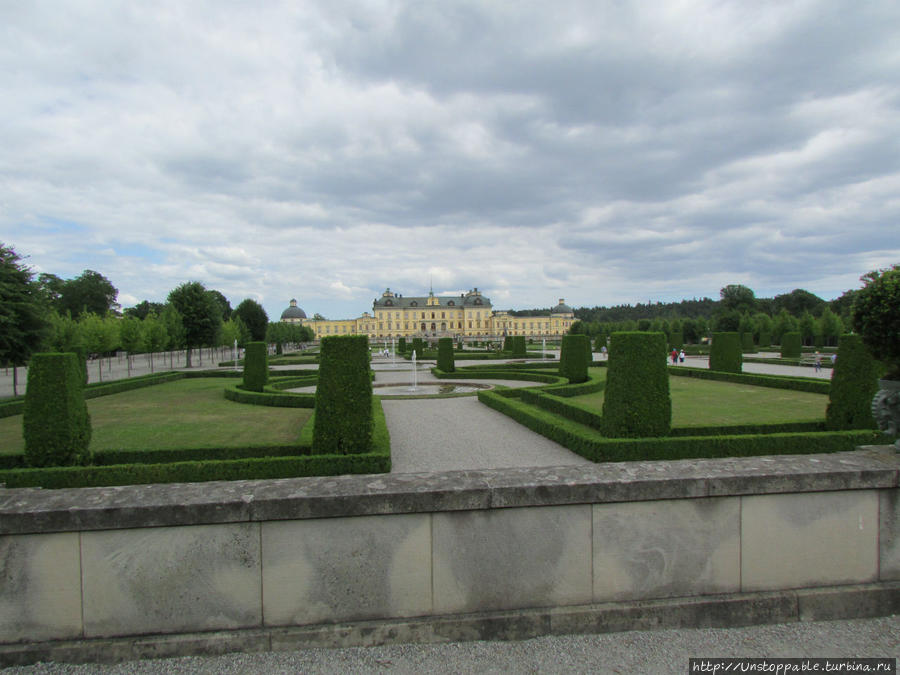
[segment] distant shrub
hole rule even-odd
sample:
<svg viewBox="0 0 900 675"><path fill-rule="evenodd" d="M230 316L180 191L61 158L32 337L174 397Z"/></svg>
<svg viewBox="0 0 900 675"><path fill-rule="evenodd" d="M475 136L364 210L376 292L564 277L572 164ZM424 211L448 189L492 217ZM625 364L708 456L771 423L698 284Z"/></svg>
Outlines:
<svg viewBox="0 0 900 675"><path fill-rule="evenodd" d="M524 358L527 354L527 348L525 336L514 336L512 340L512 356L516 358Z"/></svg>
<svg viewBox="0 0 900 675"><path fill-rule="evenodd" d="M372 411L372 393L369 362L368 339L360 335L325 337L321 342L319 376L316 394L313 436L313 452L317 454L351 454L370 452L372 445L373 422Z"/></svg>
<svg viewBox="0 0 900 675"><path fill-rule="evenodd" d="M417 360L422 358L425 348L425 344L423 338L413 338L412 343L412 349L416 354Z"/></svg>
<svg viewBox="0 0 900 675"><path fill-rule="evenodd" d="M407 343L405 337L400 337L398 343L398 353L402 354L407 351Z"/></svg>
<svg viewBox="0 0 900 675"><path fill-rule="evenodd" d="M771 346L772 337L770 332L762 331L760 334L758 345L760 347L767 347Z"/></svg>
<svg viewBox="0 0 900 675"><path fill-rule="evenodd" d="M91 436L90 418L84 398L84 374L78 357L72 353L45 353L33 355L29 366L27 386L23 413L23 431L25 443L25 456L27 464L34 467L63 466L77 464L89 464L91 456L89 448Z"/></svg>
<svg viewBox="0 0 900 675"><path fill-rule="evenodd" d="M454 372L455 368L453 345L453 340L449 337L444 338L440 338L438 342L438 351L437 368L445 372Z"/></svg>
<svg viewBox="0 0 900 675"><path fill-rule="evenodd" d="M681 349L684 343L682 331L672 331L669 335L669 347L675 349Z"/></svg>
<svg viewBox="0 0 900 675"><path fill-rule="evenodd" d="M781 342L781 358L800 358L802 347L802 337L800 332L787 332L782 335Z"/></svg>
<svg viewBox="0 0 900 675"><path fill-rule="evenodd" d="M262 392L264 387L268 381L267 345L263 342L250 342L246 344L245 351L243 381L243 387L249 391Z"/></svg>
<svg viewBox="0 0 900 675"><path fill-rule="evenodd" d="M742 355L741 338L737 332L714 332L712 338L709 361L709 369L714 371L738 373L742 372Z"/></svg>
<svg viewBox="0 0 900 675"><path fill-rule="evenodd" d="M588 355L590 347L589 338L584 335L563 335L559 366L559 374L568 379L569 383L578 383L588 381Z"/></svg>
<svg viewBox="0 0 900 675"><path fill-rule="evenodd" d="M741 334L741 347L744 352L751 352L755 351L755 346L752 333L746 332Z"/></svg>
<svg viewBox="0 0 900 675"><path fill-rule="evenodd" d="M513 337L508 335L504 337L502 351L507 352L513 352Z"/></svg>
<svg viewBox="0 0 900 675"><path fill-rule="evenodd" d="M836 430L847 429L875 429L876 425L872 412L872 400L878 389L878 378L880 374L875 361L859 335L851 333L840 338L837 358L832 375L829 401L826 411L826 424L828 429Z"/></svg>
<svg viewBox="0 0 900 675"><path fill-rule="evenodd" d="M666 366L666 336L662 333L634 332L618 332L611 336L607 376L603 408L603 434L614 437L640 437L663 436L669 433L671 426L671 403L668 374Z"/></svg>

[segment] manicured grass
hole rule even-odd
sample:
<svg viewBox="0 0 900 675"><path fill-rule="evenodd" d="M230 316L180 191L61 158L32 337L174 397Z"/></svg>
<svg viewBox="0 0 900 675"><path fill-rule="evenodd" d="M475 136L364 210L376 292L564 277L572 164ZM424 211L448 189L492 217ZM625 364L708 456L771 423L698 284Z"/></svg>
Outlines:
<svg viewBox="0 0 900 675"><path fill-rule="evenodd" d="M672 427L759 424L771 424L793 422L824 421L828 397L821 394L679 377L670 377L670 392L672 399ZM604 391L571 398L571 401L588 405L602 411Z"/></svg>
<svg viewBox="0 0 900 675"><path fill-rule="evenodd" d="M93 429L91 449L95 451L249 446L286 444L296 442L302 428L312 413L311 409L265 407L236 403L225 399L223 393L224 381L220 378L186 379L89 400L88 405ZM22 436L22 415L0 419L0 454L19 454L25 450Z"/></svg>

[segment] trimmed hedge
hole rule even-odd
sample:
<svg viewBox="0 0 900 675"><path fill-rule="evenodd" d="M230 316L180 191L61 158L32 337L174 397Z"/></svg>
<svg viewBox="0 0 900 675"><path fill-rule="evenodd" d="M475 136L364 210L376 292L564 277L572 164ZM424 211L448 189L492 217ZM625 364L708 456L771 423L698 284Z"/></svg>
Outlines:
<svg viewBox="0 0 900 675"><path fill-rule="evenodd" d="M285 393L268 386L263 392L246 391L238 384L227 386L224 390L224 398L239 403L275 407L298 408L315 408L315 394ZM301 384L295 386L306 386Z"/></svg>
<svg viewBox="0 0 900 675"><path fill-rule="evenodd" d="M482 391L477 393L480 401L531 429L594 462L661 460L791 454L805 454L849 451L860 445L884 442L884 436L879 432L866 430L807 433L783 433L756 435L687 436L654 438L605 438L599 431L528 404L523 400L501 396L492 391Z"/></svg>
<svg viewBox="0 0 900 675"><path fill-rule="evenodd" d="M25 441L25 459L27 464L34 467L61 466L89 463L91 430L90 418L85 401L83 378L77 356L72 353L41 353L33 355L30 363L23 414L23 433Z"/></svg>
<svg viewBox="0 0 900 675"><path fill-rule="evenodd" d="M525 336L513 336L512 341L512 358L525 358L527 355L527 345Z"/></svg>
<svg viewBox="0 0 900 675"><path fill-rule="evenodd" d="M563 335L559 366L559 374L567 378L568 382L573 384L588 381L588 371L590 343L588 336L577 334Z"/></svg>
<svg viewBox="0 0 900 675"><path fill-rule="evenodd" d="M390 438L380 401L373 398L371 410L373 421L372 452L352 455L336 454L312 454L311 419L301 431L299 444L294 445L229 448L176 449L139 452L109 451L94 456L97 466L30 469L18 467L0 471L0 483L10 488L21 487L64 488L134 484L185 482L200 482L216 480L244 480L390 472L391 467ZM129 462L115 465L116 461ZM185 461L170 461L179 458Z"/></svg>
<svg viewBox="0 0 900 675"><path fill-rule="evenodd" d="M421 360L423 356L425 349L425 344L422 338L413 338L412 341L411 351L415 351L417 360Z"/></svg>
<svg viewBox="0 0 900 675"><path fill-rule="evenodd" d="M872 411L872 400L878 390L879 369L861 337L855 333L841 336L839 346L838 357L835 363L831 380L829 401L826 411L826 424L829 429L873 429L877 427Z"/></svg>
<svg viewBox="0 0 900 675"><path fill-rule="evenodd" d="M438 351L437 366L441 371L448 372L453 372L455 369L453 342L452 338L449 337L439 338L438 345Z"/></svg>
<svg viewBox="0 0 900 675"><path fill-rule="evenodd" d="M747 332L741 334L741 343L742 351L747 352L756 352L756 346L755 346L752 333Z"/></svg>
<svg viewBox="0 0 900 675"><path fill-rule="evenodd" d="M709 369L717 372L741 373L742 367L742 351L740 335L736 332L713 332L709 361Z"/></svg>
<svg viewBox="0 0 900 675"><path fill-rule="evenodd" d="M266 342L247 342L245 350L243 381L243 388L248 391L258 392L262 392L268 380L268 363L267 365L268 348Z"/></svg>
<svg viewBox="0 0 900 675"><path fill-rule="evenodd" d="M370 452L372 445L372 391L369 362L368 337L361 335L328 336L322 339L319 374L315 403L316 412L313 433L313 449L315 454L353 454Z"/></svg>
<svg viewBox="0 0 900 675"><path fill-rule="evenodd" d="M828 380L809 378L751 374L745 373L731 373L694 368L670 367L668 371L670 375L722 381L750 385L809 392L829 395L831 384Z"/></svg>
<svg viewBox="0 0 900 675"><path fill-rule="evenodd" d="M618 332L612 334L607 368L606 389L603 406L604 432L611 437L642 437L667 435L671 426L671 402L665 357L666 347L666 336L662 333L636 332Z"/></svg>
<svg viewBox="0 0 900 675"><path fill-rule="evenodd" d="M800 358L801 354L802 340L801 332L789 332L783 334L781 338L781 358Z"/></svg>
<svg viewBox="0 0 900 675"><path fill-rule="evenodd" d="M682 331L672 331L669 335L669 347L674 349L678 349L680 350L683 346L684 340Z"/></svg>

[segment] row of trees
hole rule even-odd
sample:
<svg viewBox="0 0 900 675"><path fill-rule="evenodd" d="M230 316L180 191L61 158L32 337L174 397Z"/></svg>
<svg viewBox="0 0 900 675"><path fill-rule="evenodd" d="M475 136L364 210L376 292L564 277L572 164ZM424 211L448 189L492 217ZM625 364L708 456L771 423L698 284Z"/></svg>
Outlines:
<svg viewBox="0 0 900 675"><path fill-rule="evenodd" d="M662 332L667 335L680 334L685 343L694 344L716 332L733 332L752 335L756 343L778 343L784 333L800 332L805 345L836 346L839 338L850 326L849 305L838 313L826 301L814 302L815 296L800 289L776 298L778 302L756 300L751 289L738 285L731 285L721 289L721 299L718 303L699 301L688 301L668 306L672 313L678 307L694 309L704 307L712 311L711 315L630 318L614 321L593 321L582 317L625 315L630 312L607 312L592 310L576 310L576 316L580 317L572 326L571 333L589 335L593 338L610 336L614 332L647 331ZM773 314L761 309L781 307ZM646 311L650 306L638 306L633 309ZM857 291L848 291L843 298Z"/></svg>
<svg viewBox="0 0 900 675"><path fill-rule="evenodd" d="M270 323L264 309L253 299L245 299L233 310L223 294L196 281L187 282L170 291L166 303L143 302L120 315L116 301L118 291L106 278L88 269L75 279L65 280L51 274L42 274L36 277L13 248L0 243L0 365L24 366L35 351L74 352L84 354L104 354L122 350L132 353L187 349L187 365L190 366L191 348L233 345L236 340L240 347L251 341L265 341L279 345L309 341L314 337L310 328L280 323Z"/></svg>

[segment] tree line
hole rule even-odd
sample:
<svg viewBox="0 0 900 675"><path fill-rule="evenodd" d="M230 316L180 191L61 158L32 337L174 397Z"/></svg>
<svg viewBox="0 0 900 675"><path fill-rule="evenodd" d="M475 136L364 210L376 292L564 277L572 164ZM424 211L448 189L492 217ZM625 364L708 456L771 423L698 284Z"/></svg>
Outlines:
<svg viewBox="0 0 900 675"><path fill-rule="evenodd" d="M166 303L144 301L122 312L117 302L118 291L109 280L96 271L86 270L76 278L65 280L52 274L35 275L13 248L0 242L0 366L24 366L36 351L75 352L83 357L125 351L130 355L135 353L186 350L186 365L191 366L191 350L197 348L243 345L252 341L266 341L281 350L283 344L307 342L314 338L311 328L280 322L269 322L266 312L255 300L248 298L233 309L223 294L196 281L185 282L169 292Z"/></svg>
<svg viewBox="0 0 900 675"><path fill-rule="evenodd" d="M685 300L675 303L654 303L608 307L579 308L575 310L576 321L571 332L586 334L592 337L608 336L617 331L647 330L681 335L685 343L694 344L698 343L715 331L746 333L752 334L756 342L767 339L778 345L782 335L788 332L800 332L804 345L836 346L841 334L849 331L851 307L856 290L848 290L841 297L829 302L803 289L798 289L770 298L757 298L753 290L744 285L734 284L721 288L718 302L709 298Z"/></svg>

